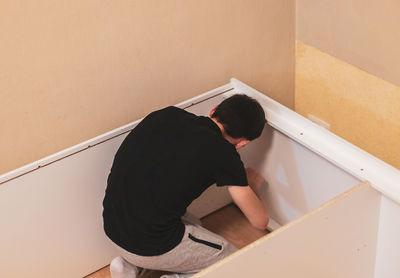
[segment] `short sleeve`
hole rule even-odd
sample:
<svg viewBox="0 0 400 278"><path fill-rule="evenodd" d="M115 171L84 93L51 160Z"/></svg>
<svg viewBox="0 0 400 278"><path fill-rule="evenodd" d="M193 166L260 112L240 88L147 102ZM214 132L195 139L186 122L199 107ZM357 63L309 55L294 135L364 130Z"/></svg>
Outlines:
<svg viewBox="0 0 400 278"><path fill-rule="evenodd" d="M217 152L217 157L214 162L215 162L215 177L217 186L225 186L229 185L240 186L247 186L248 184L246 174L243 163L241 160L239 155L234 147L230 145L223 145Z"/></svg>

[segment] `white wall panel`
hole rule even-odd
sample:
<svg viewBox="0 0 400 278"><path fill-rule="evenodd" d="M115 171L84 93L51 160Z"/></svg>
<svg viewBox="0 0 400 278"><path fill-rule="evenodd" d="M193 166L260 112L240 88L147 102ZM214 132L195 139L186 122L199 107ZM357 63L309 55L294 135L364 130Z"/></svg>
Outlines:
<svg viewBox="0 0 400 278"><path fill-rule="evenodd" d="M382 195L380 214L378 241L376 259L375 278L396 278L400 277L400 205L392 200Z"/></svg>
<svg viewBox="0 0 400 278"><path fill-rule="evenodd" d="M102 223L102 203L107 178L114 154L125 136L121 136L95 146L86 151L80 152L35 171L10 181L0 186L0 218L1 222L0 239L0 277L64 277L68 278L86 276L89 270L93 271L100 268L114 257L114 251L103 232Z"/></svg>
<svg viewBox="0 0 400 278"><path fill-rule="evenodd" d="M294 220L331 199L360 183L360 180L287 136L267 125L261 137L243 148L240 152L243 160L247 165L257 169L261 172L266 179L266 183L262 190L263 199L269 208L272 218L282 225Z"/></svg>
<svg viewBox="0 0 400 278"><path fill-rule="evenodd" d="M281 228L240 250L229 257L193 277L214 278L228 277L232 278L251 277L268 277L291 278L295 277L318 278L353 278L357 277L368 278L373 278L376 247L376 239L379 217L380 193L366 184L361 184L301 218Z"/></svg>

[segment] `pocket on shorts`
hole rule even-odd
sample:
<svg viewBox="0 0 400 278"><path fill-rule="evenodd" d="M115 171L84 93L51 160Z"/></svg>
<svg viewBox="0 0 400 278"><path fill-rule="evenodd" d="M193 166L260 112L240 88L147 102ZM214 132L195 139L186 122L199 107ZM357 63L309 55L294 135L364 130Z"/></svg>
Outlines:
<svg viewBox="0 0 400 278"><path fill-rule="evenodd" d="M188 235L189 239L197 243L203 244L210 247L215 249L222 250L222 245L208 241L197 238L190 233Z"/></svg>

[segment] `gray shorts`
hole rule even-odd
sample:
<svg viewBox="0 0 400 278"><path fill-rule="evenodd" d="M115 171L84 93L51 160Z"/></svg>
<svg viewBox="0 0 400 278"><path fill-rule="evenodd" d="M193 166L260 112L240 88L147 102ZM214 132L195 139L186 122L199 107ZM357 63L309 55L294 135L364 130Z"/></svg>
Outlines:
<svg viewBox="0 0 400 278"><path fill-rule="evenodd" d="M158 270L179 273L196 273L235 252L237 248L231 244L222 237L194 223L189 223L185 222L185 232L182 240L176 247L164 254L156 256L140 256L129 252L114 244L119 251L120 255L127 261L136 266L146 269Z"/></svg>

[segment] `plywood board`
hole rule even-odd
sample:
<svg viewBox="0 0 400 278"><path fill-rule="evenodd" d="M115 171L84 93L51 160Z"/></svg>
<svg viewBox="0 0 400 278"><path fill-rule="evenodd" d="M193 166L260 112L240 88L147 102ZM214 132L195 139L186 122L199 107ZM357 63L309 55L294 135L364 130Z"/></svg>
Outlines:
<svg viewBox="0 0 400 278"><path fill-rule="evenodd" d="M299 277L318 278L322 277L331 278L352 278L357 277L372 278L374 274L374 265L380 201L381 194L366 183L363 183L292 223L268 235L193 277L215 278L226 277L277 277L284 278Z"/></svg>

